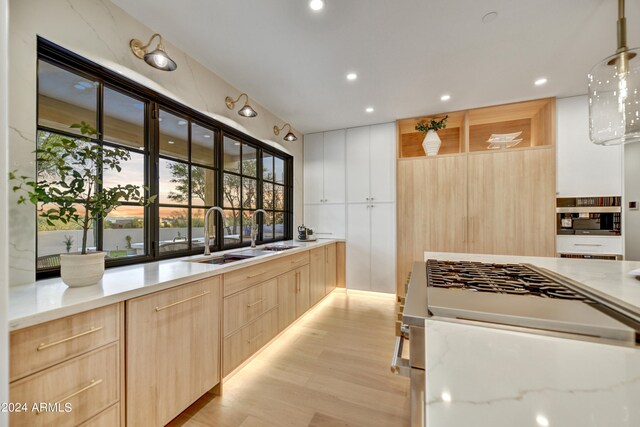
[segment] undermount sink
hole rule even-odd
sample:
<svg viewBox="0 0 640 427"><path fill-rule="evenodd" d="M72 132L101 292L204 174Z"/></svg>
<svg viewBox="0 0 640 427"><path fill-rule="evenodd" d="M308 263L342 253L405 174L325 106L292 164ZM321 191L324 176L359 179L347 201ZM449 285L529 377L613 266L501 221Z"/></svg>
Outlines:
<svg viewBox="0 0 640 427"><path fill-rule="evenodd" d="M252 255L229 253L224 255L212 258L208 258L203 260L199 259L191 261L193 262L220 265L227 264L255 257L257 255Z"/></svg>
<svg viewBox="0 0 640 427"><path fill-rule="evenodd" d="M282 245L278 244L274 245L265 246L262 250L271 251L283 251L291 249L297 248L300 246L288 245Z"/></svg>

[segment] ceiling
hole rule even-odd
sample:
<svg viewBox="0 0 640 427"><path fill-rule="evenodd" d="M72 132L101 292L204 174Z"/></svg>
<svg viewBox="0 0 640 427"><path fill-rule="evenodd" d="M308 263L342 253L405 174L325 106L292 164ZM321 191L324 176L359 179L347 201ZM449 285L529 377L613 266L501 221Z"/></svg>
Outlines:
<svg viewBox="0 0 640 427"><path fill-rule="evenodd" d="M302 132L307 133L384 122L408 117L550 96L562 97L586 93L586 75L592 66L616 50L617 0L398 0L325 0L325 8L319 12L310 11L307 0L182 0L111 0L116 4L239 89ZM627 1L627 15L630 47L640 46L640 1ZM482 24L482 17L493 10L499 14L491 23ZM549 78L546 85L537 88L532 82L541 77ZM359 76L355 82L347 81L346 74L353 71ZM442 94L451 94L451 99L445 103L440 100ZM372 114L364 111L369 105L376 109Z"/></svg>

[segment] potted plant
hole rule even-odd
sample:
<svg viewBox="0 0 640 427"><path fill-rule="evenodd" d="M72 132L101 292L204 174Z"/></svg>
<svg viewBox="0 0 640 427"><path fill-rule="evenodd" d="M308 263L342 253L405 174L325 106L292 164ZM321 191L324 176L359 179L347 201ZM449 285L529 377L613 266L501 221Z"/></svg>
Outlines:
<svg viewBox="0 0 640 427"><path fill-rule="evenodd" d="M431 119L428 123L424 121L419 122L415 127L416 130L426 134L422 144L424 150L427 156L433 156L437 155L441 145L441 141L437 133L438 130L446 128L446 120L448 119L448 115L439 120Z"/></svg>
<svg viewBox="0 0 640 427"><path fill-rule="evenodd" d="M35 152L38 168L36 180L25 176L17 176L14 171L9 174L10 179L17 182L12 191L26 191L27 197L21 195L18 200L18 204L32 203L38 206L38 215L46 220L48 225L55 226L56 221L63 224L75 223L82 229L82 242L81 251L60 254L60 267L62 280L70 287L89 286L100 281L104 273L105 252L87 250L88 232L96 221L104 218L114 209L121 205L123 201L136 202L143 206L153 203L156 196L146 197L144 193L147 189L131 184L102 188L102 172L110 170L121 172L120 162L131 159L128 151L116 148L105 148L101 144L91 143L91 138L98 137L98 132L84 121L79 124L72 124L71 128L79 129L82 136L73 137L48 138L40 142Z"/></svg>

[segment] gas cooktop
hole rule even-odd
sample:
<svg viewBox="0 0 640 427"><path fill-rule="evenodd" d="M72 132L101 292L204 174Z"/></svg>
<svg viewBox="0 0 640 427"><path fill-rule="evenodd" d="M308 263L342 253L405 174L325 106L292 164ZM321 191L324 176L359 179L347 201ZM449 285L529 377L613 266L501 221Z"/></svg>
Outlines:
<svg viewBox="0 0 640 427"><path fill-rule="evenodd" d="M440 288L461 289L477 292L487 292L517 295L524 295L590 302L587 298L522 264L503 264L472 262L463 262L428 260L427 267L428 286Z"/></svg>
<svg viewBox="0 0 640 427"><path fill-rule="evenodd" d="M433 316L512 326L601 338L631 343L640 342L640 324L612 310L609 305L586 290L582 285L562 276L531 265L486 263L463 261L442 261L430 259L426 263L426 273L415 275L424 279L428 312ZM412 273L410 288L416 284Z"/></svg>

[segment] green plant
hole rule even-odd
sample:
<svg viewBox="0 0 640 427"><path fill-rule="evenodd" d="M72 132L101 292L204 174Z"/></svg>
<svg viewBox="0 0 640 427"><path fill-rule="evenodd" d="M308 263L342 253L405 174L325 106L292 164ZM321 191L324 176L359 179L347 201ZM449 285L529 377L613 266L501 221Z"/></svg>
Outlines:
<svg viewBox="0 0 640 427"><path fill-rule="evenodd" d="M9 172L9 179L18 183L13 188L13 192L22 191L27 192L27 198L21 194L17 204L24 204L28 201L38 206L39 216L45 219L47 224L53 227L57 221L63 224L77 223L83 231L81 254L87 254L87 232L95 221L105 218L109 212L121 205L123 201L136 202L143 207L155 202L156 196L145 197L144 192L149 190L132 184L102 188L102 172L109 170L121 171L120 162L131 159L128 151L116 148L105 148L100 144L90 142L99 135L97 131L84 121L79 124L73 124L70 128L79 129L83 136L75 137L47 138L41 141L35 151L38 171L36 179L31 179L26 176L17 176L15 172Z"/></svg>
<svg viewBox="0 0 640 427"><path fill-rule="evenodd" d="M66 248L66 252L69 253L73 244L74 240L72 236L68 235L65 235L64 238L63 243L64 243Z"/></svg>
<svg viewBox="0 0 640 427"><path fill-rule="evenodd" d="M424 120L415 125L415 130L426 134L428 131L433 130L437 132L438 130L446 128L446 122L448 118L448 115L443 118L439 120L431 119L428 123Z"/></svg>

